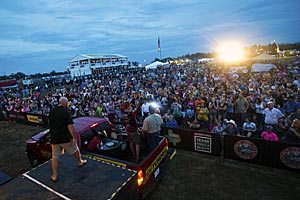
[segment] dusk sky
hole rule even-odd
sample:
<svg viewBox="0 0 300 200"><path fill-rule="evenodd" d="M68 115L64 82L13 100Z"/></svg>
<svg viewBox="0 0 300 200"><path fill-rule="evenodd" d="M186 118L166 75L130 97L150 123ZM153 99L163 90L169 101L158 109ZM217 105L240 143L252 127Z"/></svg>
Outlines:
<svg viewBox="0 0 300 200"><path fill-rule="evenodd" d="M300 41L300 0L294 0L203 0L145 0L137 1L123 0L119 1L113 0L108 1L100 0L96 1L88 0L75 1L69 0L51 0L46 1L34 0L1 0L0 15L0 75L22 72L29 74L41 73L55 71L65 71L69 61L78 54L120 54L128 57L129 61L137 61L143 64L150 64L155 58L159 58L157 47L158 36L160 37L162 57L173 57L200 52L205 53L215 51L218 44L228 40L238 40L246 46L257 44L269 44L274 40L278 43L294 43Z"/></svg>

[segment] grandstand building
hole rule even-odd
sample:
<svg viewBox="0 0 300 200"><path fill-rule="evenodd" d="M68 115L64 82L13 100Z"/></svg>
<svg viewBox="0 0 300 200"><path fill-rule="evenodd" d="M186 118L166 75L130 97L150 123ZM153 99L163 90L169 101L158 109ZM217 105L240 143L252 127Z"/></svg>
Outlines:
<svg viewBox="0 0 300 200"><path fill-rule="evenodd" d="M128 57L117 54L110 54L102 55L96 54L90 55L84 54L81 54L77 55L69 61L69 65L67 68L70 72L71 78L85 76L95 74L97 74L101 72L104 72L111 69L123 69L128 68Z"/></svg>

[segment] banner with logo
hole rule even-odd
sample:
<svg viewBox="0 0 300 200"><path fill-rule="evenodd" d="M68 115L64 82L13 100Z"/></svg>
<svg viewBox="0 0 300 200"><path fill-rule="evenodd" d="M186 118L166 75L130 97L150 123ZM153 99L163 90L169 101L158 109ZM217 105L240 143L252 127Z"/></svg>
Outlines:
<svg viewBox="0 0 300 200"><path fill-rule="evenodd" d="M220 135L208 132L196 130L177 128L172 128L162 127L161 134L167 137L169 142L169 145L178 148L186 150L193 151L210 154L218 156L220 155L221 147L220 139Z"/></svg>
<svg viewBox="0 0 300 200"><path fill-rule="evenodd" d="M273 141L268 141L258 138L251 138L235 136L225 135L224 138L224 157L226 158L238 160L267 166L271 167L287 169L300 171L300 144L287 143L283 142Z"/></svg>

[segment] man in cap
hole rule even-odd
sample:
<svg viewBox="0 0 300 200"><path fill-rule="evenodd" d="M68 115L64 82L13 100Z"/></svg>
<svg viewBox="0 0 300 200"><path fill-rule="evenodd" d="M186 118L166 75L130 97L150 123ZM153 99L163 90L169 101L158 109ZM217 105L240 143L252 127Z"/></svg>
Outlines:
<svg viewBox="0 0 300 200"><path fill-rule="evenodd" d="M74 133L73 121L70 114L67 109L68 105L68 99L65 97L61 97L59 100L59 105L51 110L49 116L49 125L51 138L50 143L51 141L52 153L52 172L51 181L56 182L58 179L58 159L61 154L63 149L70 155L74 155L77 160L78 167L81 167L87 163L87 160L82 160L79 148L78 148Z"/></svg>
<svg viewBox="0 0 300 200"><path fill-rule="evenodd" d="M274 107L275 102L271 100L267 103L267 108L264 109L262 113L265 115L265 120L264 118L265 125L271 125L273 127L273 131L276 133L278 133L279 129L278 127L280 120L280 119L284 117L284 114L278 109Z"/></svg>

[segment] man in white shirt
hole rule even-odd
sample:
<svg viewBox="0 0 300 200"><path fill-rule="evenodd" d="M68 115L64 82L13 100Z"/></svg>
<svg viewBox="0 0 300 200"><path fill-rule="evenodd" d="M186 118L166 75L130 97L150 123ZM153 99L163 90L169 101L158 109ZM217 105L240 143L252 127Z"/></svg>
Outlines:
<svg viewBox="0 0 300 200"><path fill-rule="evenodd" d="M284 117L284 114L278 109L274 107L274 103L275 104L273 101L269 101L267 104L267 109L266 107L263 111L264 116L265 114L265 125L269 125L273 126L273 130L276 134L277 133L279 121L279 119Z"/></svg>
<svg viewBox="0 0 300 200"><path fill-rule="evenodd" d="M146 98L144 101L144 102L141 107L142 111L143 120L144 119L149 115L149 109L150 105L147 100Z"/></svg>
<svg viewBox="0 0 300 200"><path fill-rule="evenodd" d="M149 108L150 114L144 121L143 123L142 132L145 135L147 143L150 149L153 150L159 143L159 138L161 127L161 126L163 123L163 121L160 115L156 113L155 112L155 108L151 106Z"/></svg>

